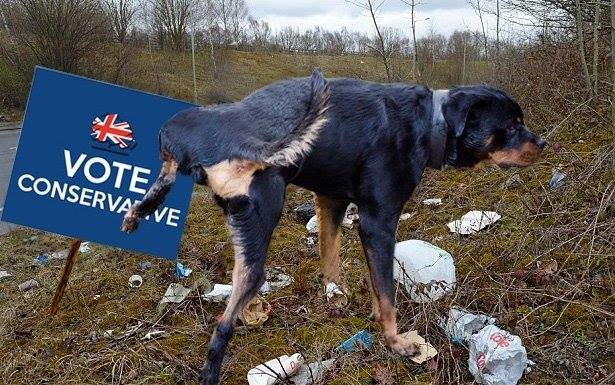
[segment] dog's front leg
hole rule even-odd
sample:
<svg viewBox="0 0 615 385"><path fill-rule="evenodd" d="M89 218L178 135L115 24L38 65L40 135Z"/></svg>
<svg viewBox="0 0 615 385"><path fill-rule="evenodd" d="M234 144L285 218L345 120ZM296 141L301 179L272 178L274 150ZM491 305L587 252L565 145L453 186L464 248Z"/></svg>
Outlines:
<svg viewBox="0 0 615 385"><path fill-rule="evenodd" d="M412 356L418 352L418 347L408 339L398 334L396 318L393 272L395 234L399 216L399 212L385 212L381 207L375 208L366 203L362 205L359 203L360 228L359 232L369 268L373 303L374 315L377 321L381 324L386 343L394 352L406 356Z"/></svg>

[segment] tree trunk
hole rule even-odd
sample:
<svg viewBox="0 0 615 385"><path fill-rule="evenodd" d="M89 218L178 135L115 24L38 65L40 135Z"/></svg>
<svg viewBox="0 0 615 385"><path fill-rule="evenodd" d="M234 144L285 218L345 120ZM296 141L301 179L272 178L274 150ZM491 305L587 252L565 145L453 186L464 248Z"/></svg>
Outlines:
<svg viewBox="0 0 615 385"><path fill-rule="evenodd" d="M384 39L382 35L378 26L373 7L371 0L368 0L368 8L370 12L377 34L380 44L380 53L384 64L388 82L392 82L389 64L387 55L385 49Z"/></svg>
<svg viewBox="0 0 615 385"><path fill-rule="evenodd" d="M496 0L496 64L500 65L499 64L500 60L500 0Z"/></svg>
<svg viewBox="0 0 615 385"><path fill-rule="evenodd" d="M613 143L615 147L615 0L611 0L611 52L612 72L612 76L611 81L612 85L611 102L611 112L612 122L611 122L613 133ZM615 171L615 157L612 157L613 163L613 168Z"/></svg>
<svg viewBox="0 0 615 385"><path fill-rule="evenodd" d="M591 98L593 92L591 79L589 73L588 65L585 53L585 49L583 28L582 11L581 7L580 0L575 0L576 6L576 19L577 35L579 55L580 56L582 69L587 91Z"/></svg>
<svg viewBox="0 0 615 385"><path fill-rule="evenodd" d="M593 52L593 63L592 67L593 85L593 93L596 98L599 90L599 74L598 70L599 48L599 33L600 19L601 7L600 0L595 0L595 15L594 19Z"/></svg>
<svg viewBox="0 0 615 385"><path fill-rule="evenodd" d="M417 82L417 54L416 31L415 8L415 0L412 0L411 5L411 21L413 40L413 53L412 72L412 76L413 82Z"/></svg>

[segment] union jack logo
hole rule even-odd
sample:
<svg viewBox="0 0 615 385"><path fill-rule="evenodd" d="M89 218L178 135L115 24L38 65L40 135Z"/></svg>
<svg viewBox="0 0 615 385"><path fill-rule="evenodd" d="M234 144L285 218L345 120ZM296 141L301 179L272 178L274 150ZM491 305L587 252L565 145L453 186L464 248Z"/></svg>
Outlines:
<svg viewBox="0 0 615 385"><path fill-rule="evenodd" d="M130 125L126 122L116 123L116 119L118 118L118 114L107 114L102 121L99 117L96 117L92 123L92 132L91 134L96 141L104 143L108 141L108 140L122 149L128 148L130 144L134 139L132 130L130 129Z"/></svg>

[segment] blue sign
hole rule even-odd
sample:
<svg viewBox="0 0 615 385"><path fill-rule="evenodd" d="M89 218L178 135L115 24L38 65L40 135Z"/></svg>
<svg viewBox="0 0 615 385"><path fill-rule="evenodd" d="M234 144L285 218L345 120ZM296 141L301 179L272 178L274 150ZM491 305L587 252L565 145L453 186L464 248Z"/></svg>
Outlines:
<svg viewBox="0 0 615 385"><path fill-rule="evenodd" d="M158 150L158 132L161 126L177 112L192 106L188 103L125 88L44 68L36 67L23 124L22 131L1 220L64 235L171 259L175 259L183 230L193 186L192 178L179 175L164 204L155 213L141 221L138 231L129 235L120 231L123 216L130 206L141 199L157 178L162 164Z"/></svg>

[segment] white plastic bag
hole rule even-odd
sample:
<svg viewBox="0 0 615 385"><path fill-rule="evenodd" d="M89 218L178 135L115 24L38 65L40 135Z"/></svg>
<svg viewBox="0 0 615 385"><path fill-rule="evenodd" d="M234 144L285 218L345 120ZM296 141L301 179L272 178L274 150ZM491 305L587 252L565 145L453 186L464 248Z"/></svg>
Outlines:
<svg viewBox="0 0 615 385"><path fill-rule="evenodd" d="M511 334L493 325L488 325L480 331L472 336L469 341L469 358L468 363L470 372L472 373L479 384L494 385L515 385L519 381L528 365L528 362L526 350L523 346L519 337Z"/></svg>
<svg viewBox="0 0 615 385"><path fill-rule="evenodd" d="M202 295L202 298L209 302L220 302L224 301L231 295L232 289L232 285L219 284L215 284L211 292Z"/></svg>
<svg viewBox="0 0 615 385"><path fill-rule="evenodd" d="M456 220L447 224L450 232L466 235L473 234L494 223L501 219L501 215L495 212L489 211L470 211L457 220Z"/></svg>
<svg viewBox="0 0 615 385"><path fill-rule="evenodd" d="M455 275L455 266L451 254L427 242L419 240L408 240L396 244L395 249L394 278L399 282L403 283L411 298L414 302L421 303L429 302L440 298L453 288L456 280Z"/></svg>
<svg viewBox="0 0 615 385"><path fill-rule="evenodd" d="M474 333L478 332L487 325L491 325L496 322L495 318L489 317L482 314L474 314L455 307L449 310L448 318L446 320L442 320L440 325L444 330L449 338L456 343L460 343L468 341Z"/></svg>
<svg viewBox="0 0 615 385"><path fill-rule="evenodd" d="M299 353L290 356L286 355L273 359L250 370L247 375L249 385L272 385L276 383L279 378L284 379L295 374L304 363L304 357Z"/></svg>
<svg viewBox="0 0 615 385"><path fill-rule="evenodd" d="M327 371L335 364L336 360L334 359L330 359L324 361L307 364L302 365L294 376L290 380L293 384L298 385L308 385L320 383L326 374Z"/></svg>

